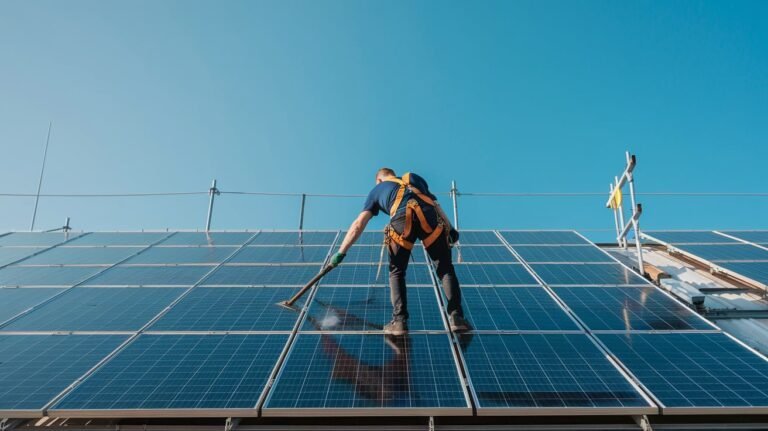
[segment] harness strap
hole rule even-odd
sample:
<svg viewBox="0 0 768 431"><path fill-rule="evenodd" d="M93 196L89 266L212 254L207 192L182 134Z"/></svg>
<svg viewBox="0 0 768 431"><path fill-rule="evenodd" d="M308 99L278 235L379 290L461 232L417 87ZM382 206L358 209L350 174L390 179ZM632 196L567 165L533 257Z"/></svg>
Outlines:
<svg viewBox="0 0 768 431"><path fill-rule="evenodd" d="M395 230L388 226L387 231L388 238L396 242L400 246L408 250L412 250L413 246L414 246L413 242L408 241L398 234Z"/></svg>
<svg viewBox="0 0 768 431"><path fill-rule="evenodd" d="M406 189L410 190L414 194L425 203L431 206L435 206L434 200L432 199L410 183L410 173L404 173L401 179L396 177L388 178L384 181L388 181L396 183L400 185L400 187L398 191L394 202L390 209L390 216L394 217L401 204L405 194Z"/></svg>
<svg viewBox="0 0 768 431"><path fill-rule="evenodd" d="M422 240L424 247L428 248L436 241L441 237L444 231L444 226L442 222L441 222L428 237Z"/></svg>

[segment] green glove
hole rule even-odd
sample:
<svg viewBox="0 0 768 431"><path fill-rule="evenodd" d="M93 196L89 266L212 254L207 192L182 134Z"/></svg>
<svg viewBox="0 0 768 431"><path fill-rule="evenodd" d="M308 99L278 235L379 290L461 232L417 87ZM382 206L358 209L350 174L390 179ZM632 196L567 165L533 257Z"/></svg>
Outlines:
<svg viewBox="0 0 768 431"><path fill-rule="evenodd" d="M332 258L331 257L330 265L334 267L338 266L344 259L346 255L346 253L336 252L338 253L334 254Z"/></svg>

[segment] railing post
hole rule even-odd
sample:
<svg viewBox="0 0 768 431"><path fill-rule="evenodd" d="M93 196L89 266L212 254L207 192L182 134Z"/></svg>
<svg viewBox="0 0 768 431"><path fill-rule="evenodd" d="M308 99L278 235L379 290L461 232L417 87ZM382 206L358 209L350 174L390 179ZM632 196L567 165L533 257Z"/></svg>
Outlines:
<svg viewBox="0 0 768 431"><path fill-rule="evenodd" d="M304 221L305 207L306 198L306 194L302 193L301 198L300 216L299 231L303 230Z"/></svg>
<svg viewBox="0 0 768 431"><path fill-rule="evenodd" d="M71 230L70 223L70 217L66 217L65 225L63 227L64 232L67 233Z"/></svg>
<svg viewBox="0 0 768 431"><path fill-rule="evenodd" d="M459 230L459 222L457 204L457 199L458 191L456 186L456 182L452 180L451 185L451 189L450 193L452 198L453 211L454 221L454 229Z"/></svg>
<svg viewBox="0 0 768 431"><path fill-rule="evenodd" d="M217 188L217 180L213 179L211 187L209 190L209 203L207 215L206 228L206 232L210 230L215 195L219 195L219 191Z"/></svg>

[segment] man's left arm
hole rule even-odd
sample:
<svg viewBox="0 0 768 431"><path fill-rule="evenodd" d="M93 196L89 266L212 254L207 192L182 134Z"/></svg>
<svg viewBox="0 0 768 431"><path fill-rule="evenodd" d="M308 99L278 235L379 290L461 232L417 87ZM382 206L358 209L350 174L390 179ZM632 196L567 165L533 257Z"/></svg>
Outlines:
<svg viewBox="0 0 768 431"><path fill-rule="evenodd" d="M336 266L341 263L350 247L356 242L373 216L372 212L368 211L362 211L350 226L340 247L338 252L331 258L331 265Z"/></svg>

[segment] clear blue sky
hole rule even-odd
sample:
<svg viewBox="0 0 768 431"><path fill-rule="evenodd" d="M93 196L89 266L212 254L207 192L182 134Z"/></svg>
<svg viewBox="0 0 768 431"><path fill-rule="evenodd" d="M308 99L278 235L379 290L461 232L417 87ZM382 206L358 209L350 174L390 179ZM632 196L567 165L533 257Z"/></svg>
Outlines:
<svg viewBox="0 0 768 431"><path fill-rule="evenodd" d="M625 148L638 154L637 187L641 191L768 191L764 166L768 150L768 2L684 1L511 1L506 2L348 1L252 1L248 2L140 1L3 1L0 10L0 193L34 193L49 120L54 125L43 193L83 193L205 190L215 177L223 190L367 194L378 166L415 171L428 178L434 191L446 191L454 178L462 191L606 191L609 180L621 171ZM205 224L206 196L165 199L42 199L37 227L54 228L70 215L77 229L201 228ZM602 207L605 198L465 198L459 199L464 228L613 228L612 215ZM645 198L645 228L766 228L767 198ZM215 207L214 228L289 228L297 226L299 199L222 196ZM307 228L334 228L348 225L363 199L309 200ZM28 229L33 199L0 197L0 229Z"/></svg>

